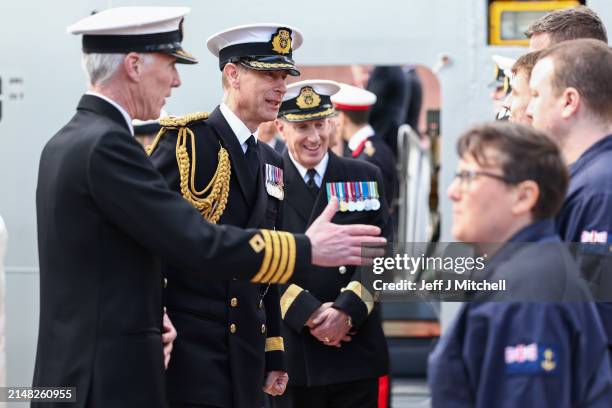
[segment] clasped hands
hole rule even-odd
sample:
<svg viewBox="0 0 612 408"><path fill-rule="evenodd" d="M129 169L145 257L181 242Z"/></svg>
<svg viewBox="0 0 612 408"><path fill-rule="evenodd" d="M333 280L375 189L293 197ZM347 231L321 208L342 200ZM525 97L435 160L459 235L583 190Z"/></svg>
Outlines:
<svg viewBox="0 0 612 408"><path fill-rule="evenodd" d="M309 328L311 334L321 342L328 346L341 347L341 343L351 341L351 336L355 334L352 330L349 316L343 311L332 307L333 302L328 302L322 304L310 317L305 325Z"/></svg>

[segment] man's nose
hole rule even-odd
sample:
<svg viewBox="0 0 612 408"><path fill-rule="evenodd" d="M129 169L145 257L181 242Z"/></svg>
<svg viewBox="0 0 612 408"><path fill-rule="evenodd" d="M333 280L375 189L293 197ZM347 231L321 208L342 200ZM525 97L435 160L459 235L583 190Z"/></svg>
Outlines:
<svg viewBox="0 0 612 408"><path fill-rule="evenodd" d="M285 94L287 89L286 80L287 79L282 76L279 76L277 80L277 87L276 89L284 95Z"/></svg>
<svg viewBox="0 0 612 408"><path fill-rule="evenodd" d="M318 142L320 138L319 131L313 127L309 127L307 134L307 140L310 142L314 143Z"/></svg>
<svg viewBox="0 0 612 408"><path fill-rule="evenodd" d="M172 87L179 87L182 83L177 69L175 67L174 69L174 75L172 85Z"/></svg>
<svg viewBox="0 0 612 408"><path fill-rule="evenodd" d="M533 110L532 101L531 99L527 106L525 114L529 119L533 119Z"/></svg>

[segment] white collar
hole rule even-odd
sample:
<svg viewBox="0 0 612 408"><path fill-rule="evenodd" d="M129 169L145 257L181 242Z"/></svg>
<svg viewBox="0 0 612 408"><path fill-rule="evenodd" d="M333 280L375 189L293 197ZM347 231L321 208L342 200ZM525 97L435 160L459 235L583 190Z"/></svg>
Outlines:
<svg viewBox="0 0 612 408"><path fill-rule="evenodd" d="M125 120L128 125L131 135L134 136L134 129L132 123L132 119L124 108L119 104L113 100L106 96L97 92L93 91L87 91L85 94L94 96L104 100L113 106L121 113Z"/></svg>
<svg viewBox="0 0 612 408"><path fill-rule="evenodd" d="M314 168L316 172L315 179L317 186L321 187L322 180L325 174L329 159L329 153L327 151L322 159ZM308 169L303 166L295 160L289 151L289 156L291 160L300 174L305 183L307 180L307 173Z"/></svg>
<svg viewBox="0 0 612 408"><path fill-rule="evenodd" d="M374 129L368 124L360 129L353 135L349 141L348 146L351 151L356 150L363 141L368 138L374 135L375 133Z"/></svg>
<svg viewBox="0 0 612 408"><path fill-rule="evenodd" d="M257 142L258 130L252 134L247 127L236 115L225 103L220 103L220 110L223 116L229 125L241 146L244 152L246 152L247 146L246 141L251 135L255 135L255 139Z"/></svg>

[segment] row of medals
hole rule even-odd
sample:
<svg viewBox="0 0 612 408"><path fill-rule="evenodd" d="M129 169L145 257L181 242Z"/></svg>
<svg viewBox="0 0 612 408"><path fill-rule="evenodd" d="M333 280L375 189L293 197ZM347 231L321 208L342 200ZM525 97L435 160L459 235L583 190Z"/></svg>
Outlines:
<svg viewBox="0 0 612 408"><path fill-rule="evenodd" d="M265 164L265 169L266 181L265 183L266 189L269 195L278 199L282 201L284 199L283 170L275 166L269 164Z"/></svg>
<svg viewBox="0 0 612 408"><path fill-rule="evenodd" d="M379 200L375 182L336 182L327 184L326 188L329 200L333 196L337 197L339 201L339 209L341 212L368 211L377 211L381 205ZM349 186L353 186L352 190ZM342 194L337 194L342 191Z"/></svg>
<svg viewBox="0 0 612 408"><path fill-rule="evenodd" d="M381 205L378 198L370 198L361 200L349 201L344 201L344 198L337 197L339 198L339 208L341 212L368 211L377 211ZM275 182L271 180L267 180L266 187L268 194L280 200L284 200L284 192L283 185Z"/></svg>
<svg viewBox="0 0 612 408"><path fill-rule="evenodd" d="M350 211L348 212L361 211L377 211L380 207L380 201L376 198L369 199L360 200L352 201L339 201L339 208L341 212L345 212Z"/></svg>
<svg viewBox="0 0 612 408"><path fill-rule="evenodd" d="M266 189L269 195L278 199L282 201L284 198L284 192L283 185L269 181L267 182L266 183Z"/></svg>

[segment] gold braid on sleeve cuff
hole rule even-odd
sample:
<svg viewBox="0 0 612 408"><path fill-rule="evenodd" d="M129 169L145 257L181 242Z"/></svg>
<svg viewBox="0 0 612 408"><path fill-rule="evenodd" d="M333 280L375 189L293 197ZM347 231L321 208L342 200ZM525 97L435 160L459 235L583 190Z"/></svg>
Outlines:
<svg viewBox="0 0 612 408"><path fill-rule="evenodd" d="M303 290L302 288L292 283L285 291L281 297L280 302L281 311L281 315L282 319L284 319L288 310L291 306L297 297Z"/></svg>
<svg viewBox="0 0 612 408"><path fill-rule="evenodd" d="M261 230L260 234L255 235L250 242L252 249L257 253L264 250L264 256L259 270L255 276L250 280L254 283L278 283L285 284L294 273L296 258L296 245L295 238L291 233L267 230Z"/></svg>
<svg viewBox="0 0 612 408"><path fill-rule="evenodd" d="M342 288L341 292L347 291L351 291L357 295L364 303L367 309L368 316L373 309L374 305L374 299L372 295L360 282L356 281L352 281L344 288Z"/></svg>
<svg viewBox="0 0 612 408"><path fill-rule="evenodd" d="M265 352L278 351L284 351L284 341L283 337L277 336L279 337L272 337L266 338L265 345Z"/></svg>

